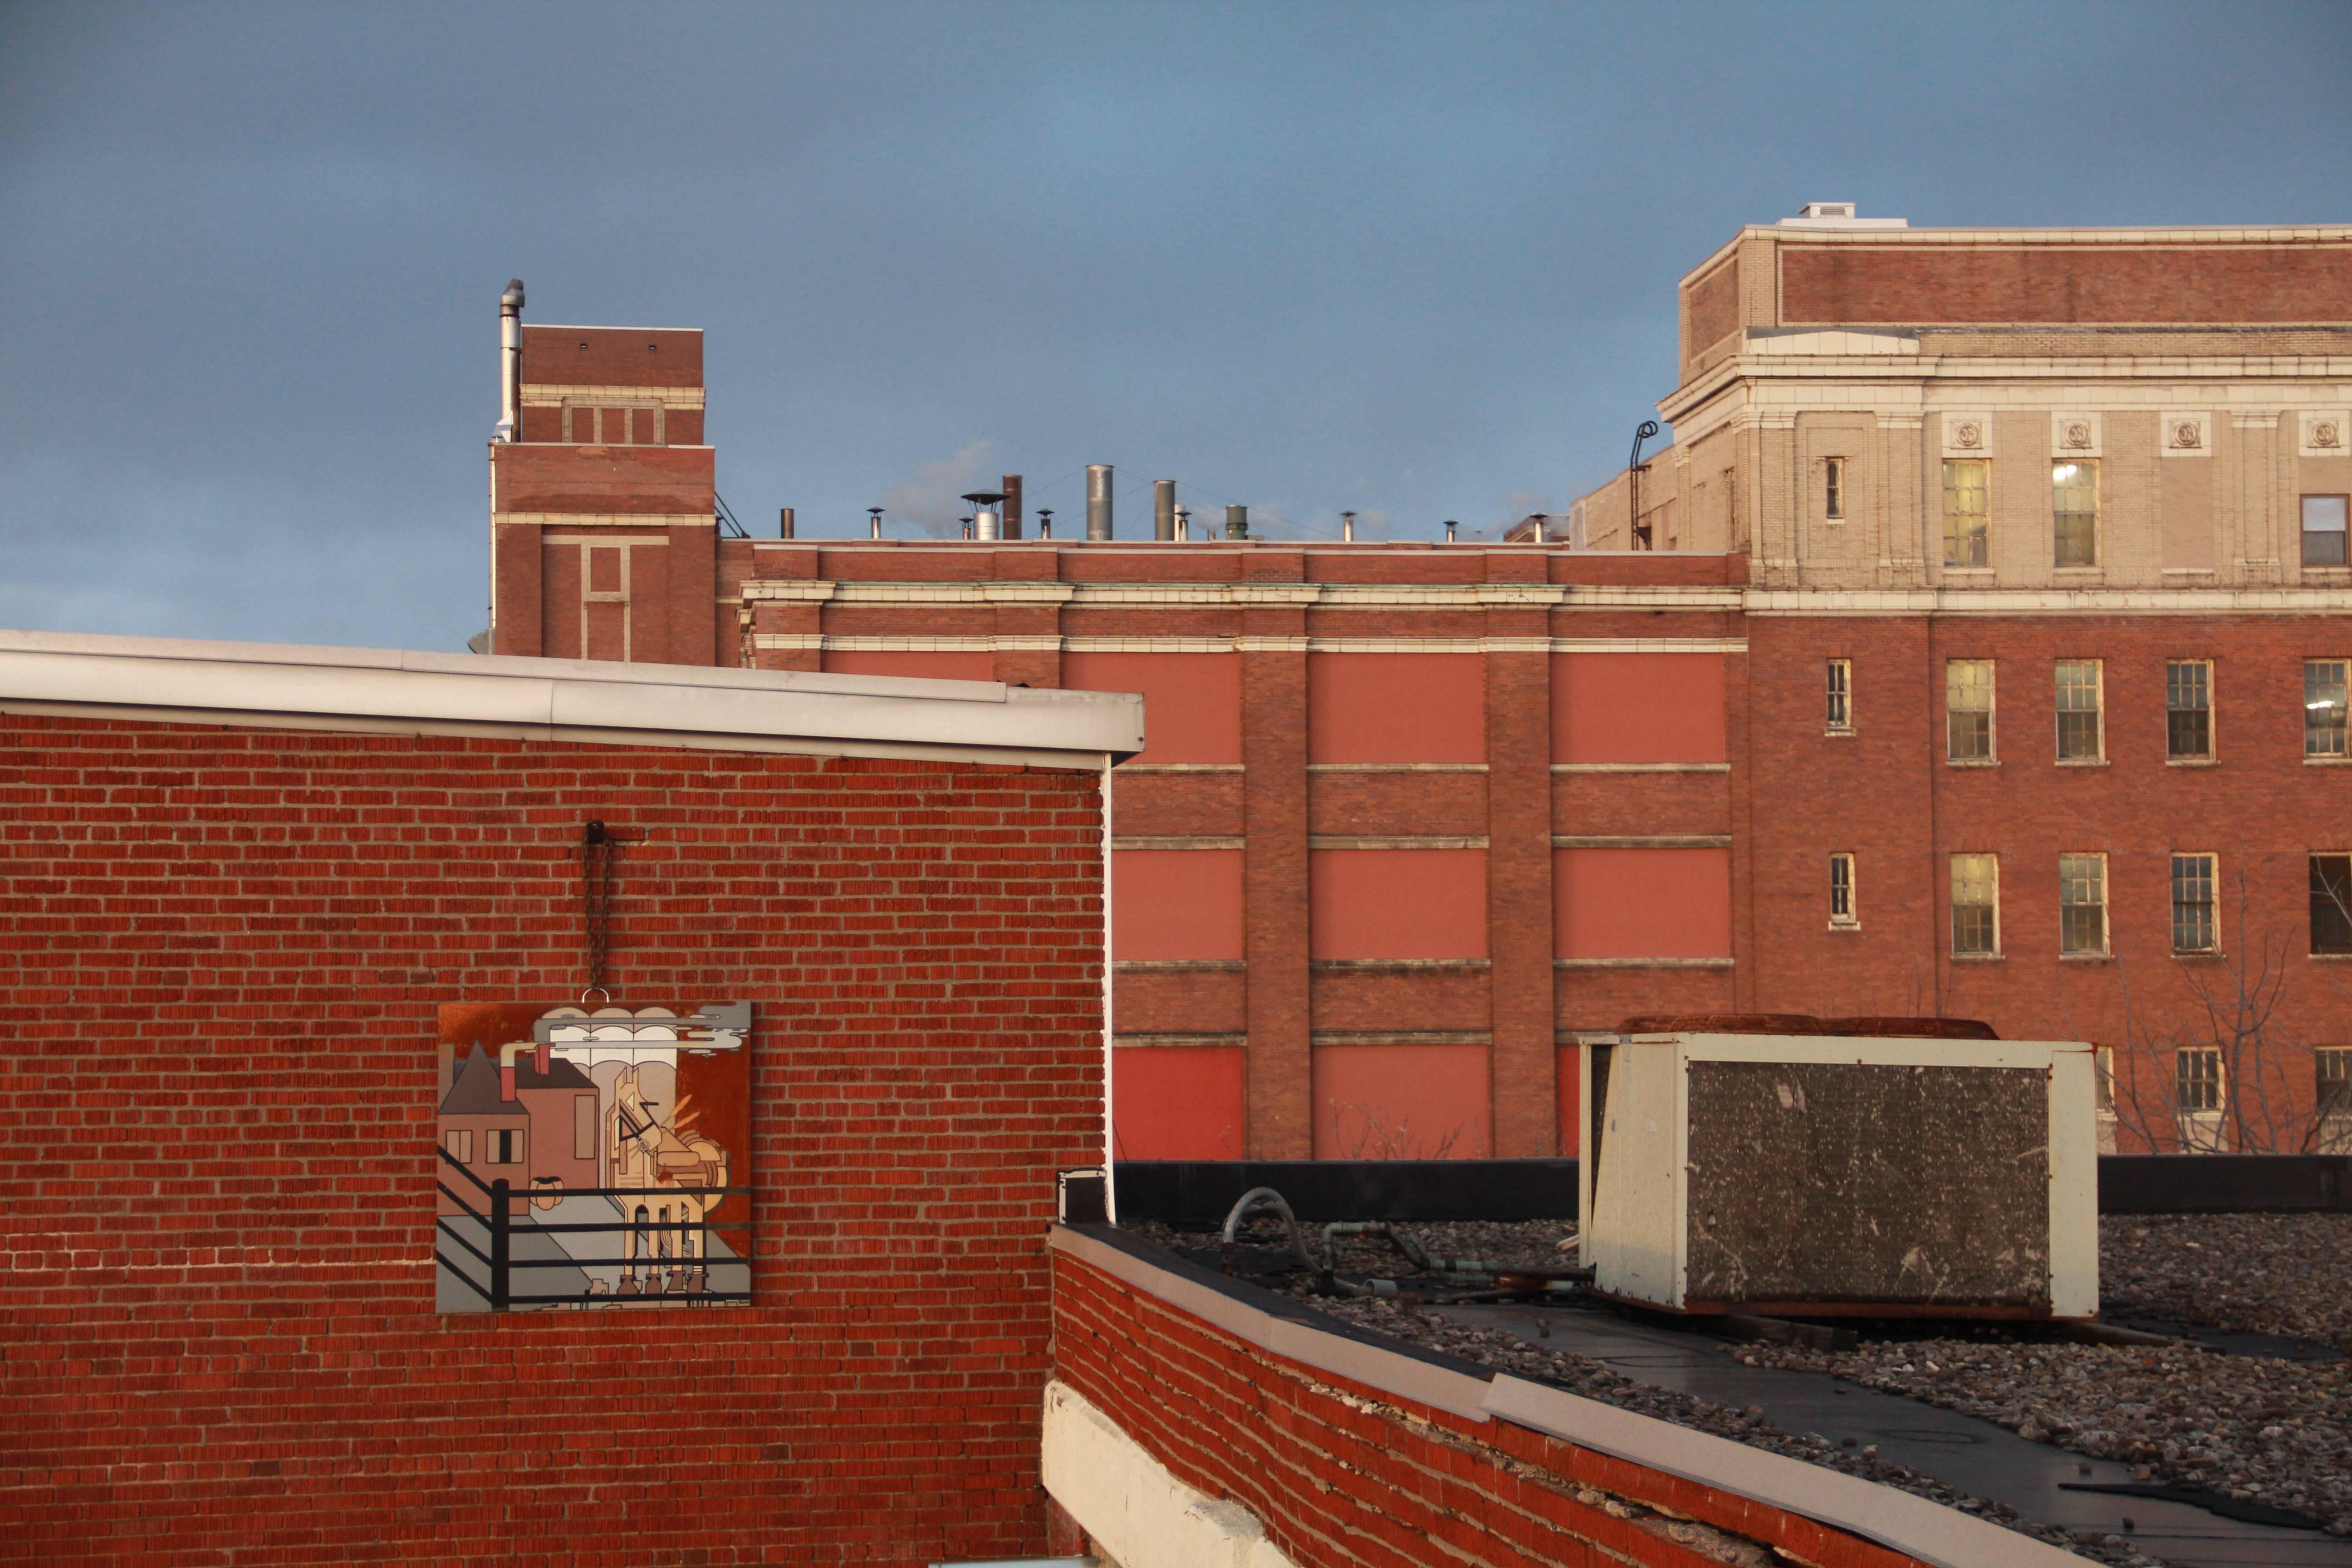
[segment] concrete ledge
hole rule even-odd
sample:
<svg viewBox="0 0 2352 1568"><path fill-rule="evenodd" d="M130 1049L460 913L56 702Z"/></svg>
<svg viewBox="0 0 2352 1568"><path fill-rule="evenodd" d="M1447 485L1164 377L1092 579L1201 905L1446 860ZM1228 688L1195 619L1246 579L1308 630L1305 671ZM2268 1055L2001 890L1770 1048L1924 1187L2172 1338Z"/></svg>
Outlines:
<svg viewBox="0 0 2352 1568"><path fill-rule="evenodd" d="M1345 1377L1366 1387L1476 1420L1503 1419L1602 1454L1857 1534L1941 1568L2079 1568L2083 1559L2030 1537L1902 1491L1505 1374L1483 1378L1417 1359L1404 1351L1330 1334L1202 1283L1149 1256L1066 1226L1051 1230L1048 1245L1271 1354Z"/></svg>

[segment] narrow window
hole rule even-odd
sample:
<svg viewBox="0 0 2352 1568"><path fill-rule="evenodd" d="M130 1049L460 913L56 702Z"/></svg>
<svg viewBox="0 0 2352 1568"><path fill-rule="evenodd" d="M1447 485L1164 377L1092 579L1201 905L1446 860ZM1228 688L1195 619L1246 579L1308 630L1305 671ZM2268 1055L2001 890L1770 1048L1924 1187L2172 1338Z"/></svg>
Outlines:
<svg viewBox="0 0 2352 1568"><path fill-rule="evenodd" d="M2312 855L2309 859L2309 895L2310 952L2315 954L2352 954L2352 855Z"/></svg>
<svg viewBox="0 0 2352 1568"><path fill-rule="evenodd" d="M1825 517L1831 521L1843 521L1845 516L1845 496L1846 459L1840 458L1828 458L1824 464L1825 489Z"/></svg>
<svg viewBox="0 0 2352 1568"><path fill-rule="evenodd" d="M2308 566L2338 566L2347 564L2347 497L2341 495L2328 496L2304 496L2301 500L2302 528L2302 563Z"/></svg>
<svg viewBox="0 0 2352 1568"><path fill-rule="evenodd" d="M2062 953L2074 956L2105 955L2108 949L2105 856L2096 854L2062 855L2060 861Z"/></svg>
<svg viewBox="0 0 2352 1568"><path fill-rule="evenodd" d="M2213 1048L2182 1048L2176 1055L2176 1107L2182 1114L2210 1114L2221 1110L2222 1089L2220 1050Z"/></svg>
<svg viewBox="0 0 2352 1568"><path fill-rule="evenodd" d="M453 1158L463 1163L471 1163L473 1159L473 1132L471 1129L450 1129L445 1138L445 1148Z"/></svg>
<svg viewBox="0 0 2352 1568"><path fill-rule="evenodd" d="M2099 660L2061 660L2056 663L2056 693L2057 755L2060 761L2098 761L2103 757L2102 666Z"/></svg>
<svg viewBox="0 0 2352 1568"><path fill-rule="evenodd" d="M1989 561L1989 483L1990 463L1988 459L1950 460L1944 463L1944 563L1948 566L1985 566Z"/></svg>
<svg viewBox="0 0 2352 1568"><path fill-rule="evenodd" d="M2167 665L2168 756L2175 760L2212 758L2211 664L2204 660L2173 660Z"/></svg>
<svg viewBox="0 0 2352 1568"><path fill-rule="evenodd" d="M2352 1048L2325 1047L2315 1050L2315 1113L2325 1122L2352 1119ZM2332 1143L2341 1139L2340 1131L2327 1141Z"/></svg>
<svg viewBox="0 0 2352 1568"><path fill-rule="evenodd" d="M1851 661L1847 659L1829 659L1825 665L1825 727L1831 732L1845 732L1853 729L1851 694Z"/></svg>
<svg viewBox="0 0 2352 1568"><path fill-rule="evenodd" d="M2171 937L2173 952L2183 953L2205 953L2218 950L2216 858L2210 855L2178 854L2171 857Z"/></svg>
<svg viewBox="0 0 2352 1568"><path fill-rule="evenodd" d="M2347 755L2347 662L2342 660L2309 660L2305 662L2305 749L2306 757L2343 757Z"/></svg>
<svg viewBox="0 0 2352 1568"><path fill-rule="evenodd" d="M1830 924L1832 928L1847 929L1858 926L1855 900L1854 878L1854 856L1851 853L1833 853L1829 857Z"/></svg>
<svg viewBox="0 0 2352 1568"><path fill-rule="evenodd" d="M2054 563L2059 567L2086 567L2097 565L2097 461L2087 459L2054 462L2053 468Z"/></svg>
<svg viewBox="0 0 2352 1568"><path fill-rule="evenodd" d="M1956 659L1948 661L1948 756L1953 762L1990 761L1994 757L1993 737L1994 664L1992 660Z"/></svg>
<svg viewBox="0 0 2352 1568"><path fill-rule="evenodd" d="M1999 952L1998 907L1998 859L1991 854L1964 854L1951 857L1951 907L1952 949L1955 955L1992 955Z"/></svg>

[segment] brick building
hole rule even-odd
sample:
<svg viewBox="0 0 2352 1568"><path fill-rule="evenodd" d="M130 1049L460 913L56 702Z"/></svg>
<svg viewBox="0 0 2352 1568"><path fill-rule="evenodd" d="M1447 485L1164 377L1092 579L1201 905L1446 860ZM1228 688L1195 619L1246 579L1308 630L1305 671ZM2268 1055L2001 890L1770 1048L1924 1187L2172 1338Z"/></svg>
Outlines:
<svg viewBox="0 0 2352 1568"><path fill-rule="evenodd" d="M530 328L516 390L522 442L492 447L496 651L973 679L1145 693L1151 744L1117 771L1113 878L1118 1145L1124 1157L1544 1155L1575 1147L1565 1045L1633 1014L1712 1010L1974 1016L2014 1037L2084 1037L2116 1048L2116 1134L2124 1146L2307 1146L2347 1127L2316 1112L2352 1061L2352 837L2344 701L2352 637L2343 519L2352 478L2352 229L1916 230L1829 206L1745 230L1682 281L1681 384L1658 405L1675 443L1574 508L1562 538L1486 546L1035 539L950 541L719 539L693 334Z"/></svg>
<svg viewBox="0 0 2352 1568"><path fill-rule="evenodd" d="M0 633L0 846L9 892L0 952L17 1047L6 1083L5 1456L0 1497L20 1552L47 1563L534 1561L915 1563L1014 1555L1043 1544L1038 1403L1051 1352L1046 1228L1058 1170L1101 1161L1101 777L1140 732L1133 700L979 686L353 650ZM573 1003L591 976L583 822L617 835L604 985L624 1005L677 994L737 999L752 1008L749 1302L736 1309L453 1314L436 1298L436 1138L466 1131L477 1163L496 1132L575 1148L568 1103L541 1118L522 1096L595 1092L575 1067L520 1054L510 1103L494 1055L436 1083L436 1008Z"/></svg>

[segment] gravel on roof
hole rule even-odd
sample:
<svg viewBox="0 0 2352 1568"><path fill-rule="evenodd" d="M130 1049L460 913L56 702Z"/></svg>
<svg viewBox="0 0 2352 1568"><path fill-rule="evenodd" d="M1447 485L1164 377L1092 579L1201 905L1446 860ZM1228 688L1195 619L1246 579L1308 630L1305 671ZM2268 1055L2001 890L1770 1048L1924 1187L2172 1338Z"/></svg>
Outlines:
<svg viewBox="0 0 2352 1568"><path fill-rule="evenodd" d="M2352 1355L2352 1214L2283 1215L2236 1214L2104 1217L2101 1222L2101 1284L2105 1312L2318 1341Z"/></svg>

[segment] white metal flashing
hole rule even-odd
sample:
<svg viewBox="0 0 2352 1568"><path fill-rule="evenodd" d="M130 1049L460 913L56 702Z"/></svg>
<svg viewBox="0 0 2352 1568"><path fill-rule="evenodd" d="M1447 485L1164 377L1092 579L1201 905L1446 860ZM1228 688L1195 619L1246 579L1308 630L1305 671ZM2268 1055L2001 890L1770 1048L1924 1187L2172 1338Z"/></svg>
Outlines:
<svg viewBox="0 0 2352 1568"><path fill-rule="evenodd" d="M372 732L457 734L750 751L889 756L1094 769L1143 746L1143 701L1139 695L1005 688L1002 683L695 668L680 666L0 630L0 710Z"/></svg>

